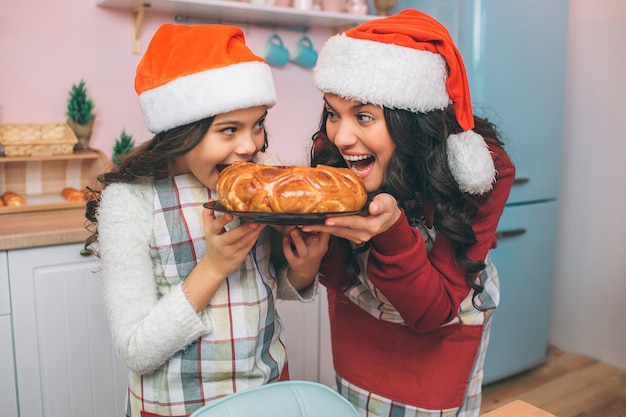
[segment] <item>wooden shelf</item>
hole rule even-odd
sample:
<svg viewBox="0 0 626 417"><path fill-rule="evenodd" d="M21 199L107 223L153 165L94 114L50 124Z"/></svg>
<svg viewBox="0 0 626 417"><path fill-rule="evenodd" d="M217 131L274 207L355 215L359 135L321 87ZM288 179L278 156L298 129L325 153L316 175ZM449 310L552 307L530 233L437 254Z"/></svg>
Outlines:
<svg viewBox="0 0 626 417"><path fill-rule="evenodd" d="M62 155L43 155L17 156L10 157L2 156L0 158L0 164L5 163L27 162L34 161L47 161L60 160L64 161L69 160L90 160L88 159L100 160L105 157L100 152L88 151L78 151L74 153Z"/></svg>
<svg viewBox="0 0 626 417"><path fill-rule="evenodd" d="M6 191L16 192L26 200L26 204L22 206L0 206L0 215L37 211L35 212L83 207L85 202L68 202L60 195L63 188L69 187L81 189L87 186L94 186L97 176L111 168L103 153L99 151L82 151L71 154L63 155L41 155L13 157L0 157L0 170L2 177L0 184L0 195Z"/></svg>
<svg viewBox="0 0 626 417"><path fill-rule="evenodd" d="M26 195L27 201L26 205L21 206L0 206L0 219L4 215L19 213L25 213L36 212L73 209L86 207L84 202L72 202L64 201L60 194L57 195L43 196L49 199L42 203L43 200L32 202L33 199Z"/></svg>
<svg viewBox="0 0 626 417"><path fill-rule="evenodd" d="M303 10L287 7L263 6L236 1L212 0L152 0L148 1L132 0L97 0L97 5L101 7L125 9L131 11L133 39L133 53L140 53L139 37L145 12L150 10L166 12L175 14L178 21L202 19L208 22L248 25L253 25L306 32L312 26L339 28L353 26L379 17L374 15L359 15L310 10Z"/></svg>

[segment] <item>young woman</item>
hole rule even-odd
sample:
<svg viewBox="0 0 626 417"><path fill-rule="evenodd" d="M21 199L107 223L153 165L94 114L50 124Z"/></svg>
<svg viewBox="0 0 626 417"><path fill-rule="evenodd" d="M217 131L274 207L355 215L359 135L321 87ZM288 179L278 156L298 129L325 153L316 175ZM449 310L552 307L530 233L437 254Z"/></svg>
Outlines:
<svg viewBox="0 0 626 417"><path fill-rule="evenodd" d="M327 243L320 238L305 240L296 230L290 233L296 251L289 254L290 268L279 278L270 261L269 229L259 224L234 222L231 214L218 215L202 206L213 197L221 165L255 159L266 146L265 118L276 97L270 67L247 48L241 29L222 25L188 26L167 24L158 29L138 67L135 84L146 123L155 136L126 157L118 170L101 175L102 192L88 204L87 217L98 227L88 241L101 257L104 293L114 344L130 371L126 416L186 416L210 401L241 390L288 378L282 323L273 305L277 297L306 300L314 297L313 281Z"/></svg>
<svg viewBox="0 0 626 417"><path fill-rule="evenodd" d="M483 359L488 341L490 320L499 300L498 275L488 256L496 244L495 231L516 172L502 145L495 127L488 121L474 116L462 59L446 29L434 19L418 11L408 10L387 18L370 21L329 39L321 50L313 79L325 97L320 131L314 136L311 163L350 167L360 175L370 196L369 215L329 218L324 225L304 226L302 231L332 233L328 251L321 264L320 281L328 290L333 355L339 391L365 416L475 416L479 414Z"/></svg>

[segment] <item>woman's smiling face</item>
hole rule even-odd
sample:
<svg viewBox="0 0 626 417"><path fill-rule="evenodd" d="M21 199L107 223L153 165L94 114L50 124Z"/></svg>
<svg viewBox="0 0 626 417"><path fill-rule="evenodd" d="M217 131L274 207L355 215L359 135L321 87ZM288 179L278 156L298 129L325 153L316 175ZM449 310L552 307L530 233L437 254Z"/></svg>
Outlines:
<svg viewBox="0 0 626 417"><path fill-rule="evenodd" d="M337 147L351 169L359 174L368 192L372 192L380 189L384 181L387 166L396 147L388 131L382 107L357 101L344 99L334 94L324 93L325 106L328 116L326 123L326 132L329 139Z"/></svg>

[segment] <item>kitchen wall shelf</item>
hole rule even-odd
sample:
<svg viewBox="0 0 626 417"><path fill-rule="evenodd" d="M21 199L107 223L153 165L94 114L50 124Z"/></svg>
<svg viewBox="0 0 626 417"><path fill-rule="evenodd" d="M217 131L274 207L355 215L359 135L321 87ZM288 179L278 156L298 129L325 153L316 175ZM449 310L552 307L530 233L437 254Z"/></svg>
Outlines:
<svg viewBox="0 0 626 417"><path fill-rule="evenodd" d="M144 2L137 0L97 0L97 5L101 7L124 9L131 11L132 25L132 47L134 53L140 53L140 36L141 28L146 11L151 10L172 13L176 15L178 21L191 21L204 18L217 23L271 27L278 29L289 29L306 32L312 26L329 27L335 29L353 26L379 17L374 15L360 15L312 10L304 10L288 7L266 6L252 4L239 1L209 0L152 0L148 2Z"/></svg>
<svg viewBox="0 0 626 417"><path fill-rule="evenodd" d="M8 157L0 157L0 195L7 191L16 192L26 200L26 204L21 206L0 206L0 215L15 213L77 208L85 206L85 202L68 202L61 195L61 191L68 186L80 190L87 186L94 186L96 177L110 168L110 164L103 153L99 151L82 151L71 154L63 155Z"/></svg>

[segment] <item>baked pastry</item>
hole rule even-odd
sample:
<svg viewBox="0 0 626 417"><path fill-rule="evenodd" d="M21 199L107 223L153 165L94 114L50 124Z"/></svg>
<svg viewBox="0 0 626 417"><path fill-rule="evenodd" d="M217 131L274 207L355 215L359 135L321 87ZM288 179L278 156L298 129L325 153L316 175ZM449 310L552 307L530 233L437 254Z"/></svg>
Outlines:
<svg viewBox="0 0 626 417"><path fill-rule="evenodd" d="M22 196L17 193L9 191L6 191L2 196L2 200L3 200L5 205L8 206L21 206L26 204L25 200Z"/></svg>
<svg viewBox="0 0 626 417"><path fill-rule="evenodd" d="M316 167L294 166L273 166L248 162L238 162L227 167L219 174L216 190L219 201L227 210L247 212L304 213L341 212L358 210L364 207L367 199L367 193L359 175L347 168L337 168L321 165Z"/></svg>
<svg viewBox="0 0 626 417"><path fill-rule="evenodd" d="M62 197L68 201L71 202L82 202L86 200L85 195L87 191L86 189L80 190L70 187L65 187L61 192Z"/></svg>

